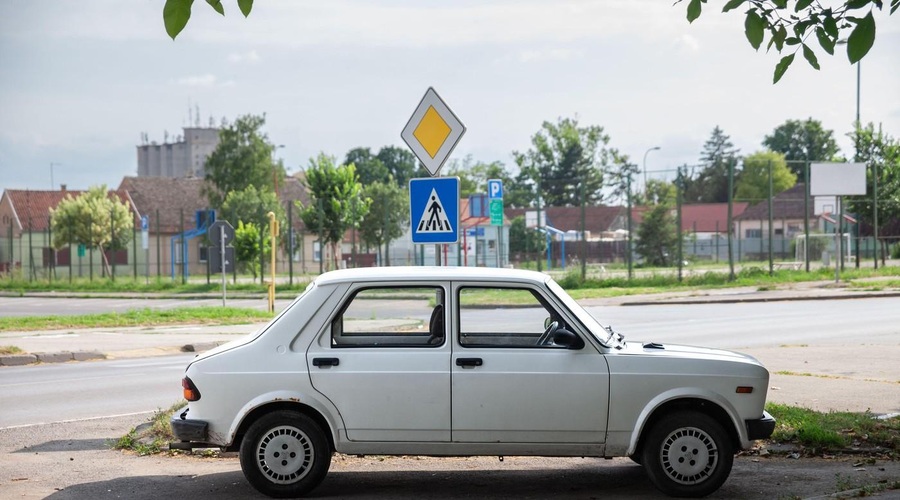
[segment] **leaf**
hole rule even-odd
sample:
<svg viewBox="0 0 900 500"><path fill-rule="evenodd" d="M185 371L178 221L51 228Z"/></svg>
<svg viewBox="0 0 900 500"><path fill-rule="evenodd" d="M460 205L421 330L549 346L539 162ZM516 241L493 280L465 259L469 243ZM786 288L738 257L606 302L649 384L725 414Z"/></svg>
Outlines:
<svg viewBox="0 0 900 500"><path fill-rule="evenodd" d="M816 30L816 34L820 45L829 55L834 55L834 47L835 43L833 39L829 37L823 28L817 26Z"/></svg>
<svg viewBox="0 0 900 500"><path fill-rule="evenodd" d="M780 61L776 66L774 74L773 84L777 83L782 77L785 73L793 61L795 54L790 54L790 55L783 57Z"/></svg>
<svg viewBox="0 0 900 500"><path fill-rule="evenodd" d="M222 5L221 0L206 0L206 1L215 11L224 16L225 14L224 9Z"/></svg>
<svg viewBox="0 0 900 500"><path fill-rule="evenodd" d="M900 8L900 0L891 0L890 14L893 15L895 11L899 8Z"/></svg>
<svg viewBox="0 0 900 500"><path fill-rule="evenodd" d="M245 17L249 16L251 12L253 4L253 0L238 0L238 5L240 10Z"/></svg>
<svg viewBox="0 0 900 500"><path fill-rule="evenodd" d="M787 0L772 0L772 3L779 9L785 9L787 6Z"/></svg>
<svg viewBox="0 0 900 500"><path fill-rule="evenodd" d="M848 57L851 64L858 62L866 55L873 45L876 37L876 30L875 21L871 10L867 16L861 19L851 33L848 39L847 46Z"/></svg>
<svg viewBox="0 0 900 500"><path fill-rule="evenodd" d="M163 18L166 31L169 36L174 40L179 33L183 30L190 18L193 0L166 0L163 12Z"/></svg>
<svg viewBox="0 0 900 500"><path fill-rule="evenodd" d="M790 46L797 45L801 43L800 39L796 37L790 37L785 39L785 43Z"/></svg>
<svg viewBox="0 0 900 500"><path fill-rule="evenodd" d="M723 8L722 13L727 12L734 9L738 7L746 1L747 0L729 0Z"/></svg>
<svg viewBox="0 0 900 500"><path fill-rule="evenodd" d="M822 24L825 31L833 41L837 39L839 32L836 20L833 17L829 16L825 18Z"/></svg>
<svg viewBox="0 0 900 500"><path fill-rule="evenodd" d="M846 3L846 7L848 10L855 9L859 9L863 8L872 3L872 0L848 0Z"/></svg>
<svg viewBox="0 0 900 500"><path fill-rule="evenodd" d="M779 27L779 28L775 35L772 36L775 42L776 49L780 52L783 50L784 42L787 36L787 30L783 25Z"/></svg>
<svg viewBox="0 0 900 500"><path fill-rule="evenodd" d="M795 7L795 12L799 12L805 9L811 5L813 0L798 0L798 1Z"/></svg>
<svg viewBox="0 0 900 500"><path fill-rule="evenodd" d="M817 70L820 70L820 66L814 53L805 43L802 44L803 50L803 56L812 67Z"/></svg>
<svg viewBox="0 0 900 500"><path fill-rule="evenodd" d="M754 49L758 50L764 38L764 30L765 24L762 18L757 14L755 10L751 10L747 14L745 21L745 33L748 41Z"/></svg>

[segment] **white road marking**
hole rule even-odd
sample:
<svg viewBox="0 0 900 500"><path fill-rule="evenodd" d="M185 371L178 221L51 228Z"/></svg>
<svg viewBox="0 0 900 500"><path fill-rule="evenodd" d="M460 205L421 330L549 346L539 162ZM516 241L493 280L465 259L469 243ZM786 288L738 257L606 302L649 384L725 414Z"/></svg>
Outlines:
<svg viewBox="0 0 900 500"><path fill-rule="evenodd" d="M111 415L81 418L77 419L72 419L57 421L26 424L4 427L0 427L0 431L14 429L19 429L45 425L69 423L106 419L147 414L154 413L159 410L150 410L148 411L144 411Z"/></svg>

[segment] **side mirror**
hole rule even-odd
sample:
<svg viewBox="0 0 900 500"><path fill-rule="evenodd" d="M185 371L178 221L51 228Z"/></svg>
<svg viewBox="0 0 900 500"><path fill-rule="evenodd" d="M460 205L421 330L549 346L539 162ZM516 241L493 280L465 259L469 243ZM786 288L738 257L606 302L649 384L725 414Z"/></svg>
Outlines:
<svg viewBox="0 0 900 500"><path fill-rule="evenodd" d="M564 346L568 349L574 350L581 349L584 345L584 341L576 334L564 328L558 328L552 338L554 344Z"/></svg>

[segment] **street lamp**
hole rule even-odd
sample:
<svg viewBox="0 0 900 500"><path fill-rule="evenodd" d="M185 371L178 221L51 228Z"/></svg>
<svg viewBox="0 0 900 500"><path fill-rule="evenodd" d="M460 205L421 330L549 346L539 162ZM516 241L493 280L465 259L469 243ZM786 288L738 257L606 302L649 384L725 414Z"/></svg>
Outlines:
<svg viewBox="0 0 900 500"><path fill-rule="evenodd" d="M643 162L644 192L646 197L647 185L647 180L646 159L648 154L652 151L662 149L658 146L655 146L648 149L645 153L643 158Z"/></svg>
<svg viewBox="0 0 900 500"><path fill-rule="evenodd" d="M58 166L62 166L62 164L57 162L50 162L51 185L51 190L55 189L54 177L53 170L54 165Z"/></svg>

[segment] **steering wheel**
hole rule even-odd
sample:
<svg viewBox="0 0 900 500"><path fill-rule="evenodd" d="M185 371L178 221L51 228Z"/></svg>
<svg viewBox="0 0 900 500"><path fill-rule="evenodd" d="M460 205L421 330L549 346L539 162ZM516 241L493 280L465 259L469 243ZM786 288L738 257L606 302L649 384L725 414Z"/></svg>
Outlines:
<svg viewBox="0 0 900 500"><path fill-rule="evenodd" d="M559 327L559 321L552 321L541 335L536 344L537 346L548 345L550 344L553 335Z"/></svg>

